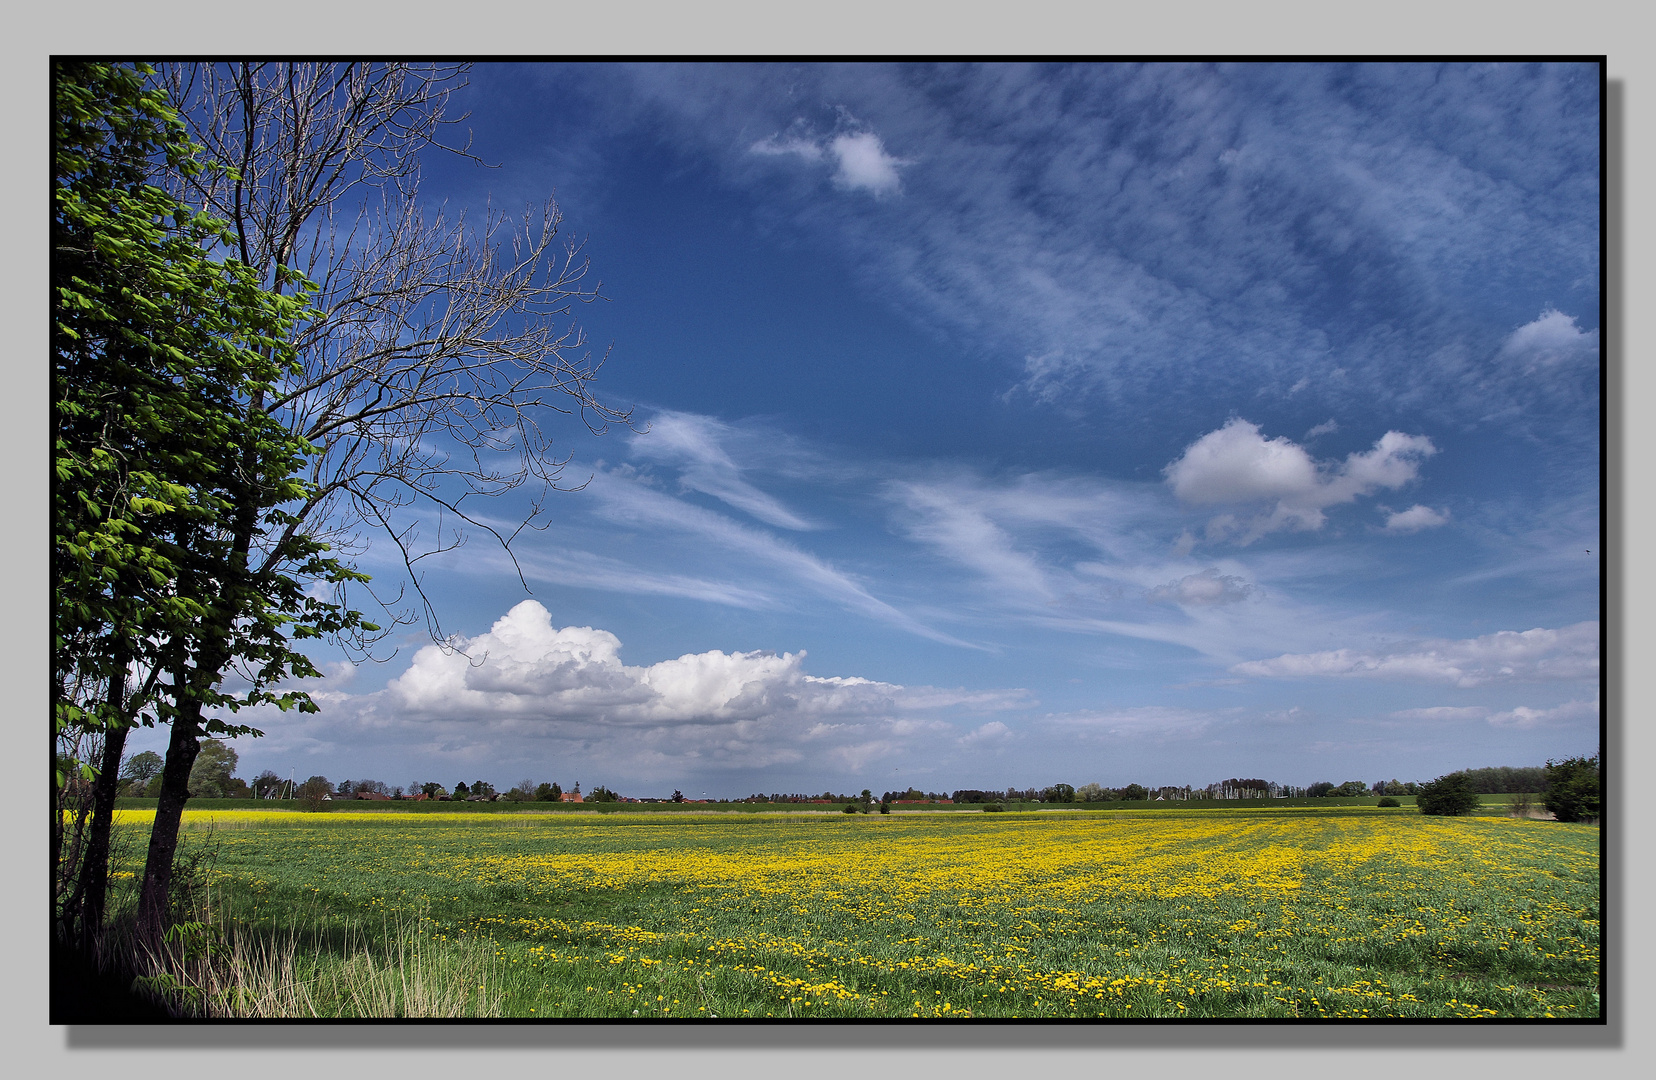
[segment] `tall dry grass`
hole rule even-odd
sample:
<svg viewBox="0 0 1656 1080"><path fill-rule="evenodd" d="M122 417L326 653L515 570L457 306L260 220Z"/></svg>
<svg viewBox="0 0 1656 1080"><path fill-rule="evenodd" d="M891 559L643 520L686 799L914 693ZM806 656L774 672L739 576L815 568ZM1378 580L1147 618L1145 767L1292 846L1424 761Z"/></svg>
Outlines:
<svg viewBox="0 0 1656 1080"><path fill-rule="evenodd" d="M129 935L115 946L124 950L128 968L139 973L133 987L177 1016L209 1018L481 1018L501 1015L499 958L488 945L440 941L423 931L417 916L383 924L377 937L355 922L333 936L292 926L281 932L232 927L210 918L178 923L159 946L145 946Z"/></svg>

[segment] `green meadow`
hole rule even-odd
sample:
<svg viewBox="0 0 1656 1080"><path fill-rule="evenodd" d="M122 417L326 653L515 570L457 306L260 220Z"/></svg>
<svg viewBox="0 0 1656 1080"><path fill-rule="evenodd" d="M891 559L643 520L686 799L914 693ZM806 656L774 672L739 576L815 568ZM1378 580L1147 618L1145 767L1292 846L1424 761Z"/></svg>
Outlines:
<svg viewBox="0 0 1656 1080"><path fill-rule="evenodd" d="M1226 808L1069 813L733 814L454 812L191 810L186 814L185 887L196 917L177 938L172 971L154 985L177 1011L208 1015L479 1016L554 1018L1596 1018L1600 962L1599 829L1506 817L1431 818L1403 808L1245 806ZM129 861L117 874L134 875L147 812L121 812Z"/></svg>

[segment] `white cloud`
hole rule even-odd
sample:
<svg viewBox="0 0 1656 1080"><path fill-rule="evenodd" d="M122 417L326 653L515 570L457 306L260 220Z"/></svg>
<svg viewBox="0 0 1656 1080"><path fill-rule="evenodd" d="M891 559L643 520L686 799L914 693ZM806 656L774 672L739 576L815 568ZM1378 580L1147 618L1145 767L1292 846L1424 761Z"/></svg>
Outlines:
<svg viewBox="0 0 1656 1080"><path fill-rule="evenodd" d="M1597 700L1587 701L1571 701L1549 708L1536 708L1520 706L1507 710L1499 711L1486 706L1440 706L1403 710L1389 714L1394 718L1452 722L1468 720L1485 720L1492 726L1525 730L1545 725L1596 718L1600 709Z"/></svg>
<svg viewBox="0 0 1656 1080"><path fill-rule="evenodd" d="M613 633L589 627L552 628L549 612L533 599L517 604L486 633L458 643L460 652L427 645L416 654L409 669L387 685L387 694L409 717L513 717L615 724L670 724L753 719L783 713L796 715L863 714L897 707L903 687L859 678L820 678L803 673L804 653L736 652L709 651L637 668L620 662L620 641Z"/></svg>
<svg viewBox="0 0 1656 1080"><path fill-rule="evenodd" d="M1275 502L1272 509L1250 516L1223 513L1208 522L1209 539L1237 537L1243 545L1279 529L1319 530L1325 523L1324 508L1354 501L1381 488L1397 489L1417 478L1420 462L1437 451L1429 438L1388 430L1369 451L1349 454L1344 462L1315 462L1304 448L1283 436L1266 440L1258 426L1238 417L1192 443L1179 458L1165 467L1164 474L1178 499L1190 505L1237 505Z"/></svg>
<svg viewBox="0 0 1656 1080"><path fill-rule="evenodd" d="M1575 720L1597 719L1600 704L1595 701L1573 701L1551 708L1535 709L1523 706L1490 715L1488 719L1489 723L1496 726L1523 729Z"/></svg>
<svg viewBox="0 0 1656 1080"><path fill-rule="evenodd" d="M769 156L795 155L810 163L820 162L824 157L824 150L816 141L798 134L790 134L785 136L777 135L753 143L748 150L753 153Z"/></svg>
<svg viewBox="0 0 1656 1080"><path fill-rule="evenodd" d="M887 490L913 514L906 530L913 539L925 543L982 575L1006 597L1043 602L1052 598L1045 571L1031 555L1015 548L1011 536L994 520L995 508L984 494L955 485L908 482L891 484Z"/></svg>
<svg viewBox="0 0 1656 1080"><path fill-rule="evenodd" d="M399 716L421 719L568 721L586 725L646 725L726 724L742 721L883 716L950 707L995 710L1027 703L1022 691L955 691L932 687L913 688L856 677L819 677L804 673L805 653L707 651L643 666L625 665L620 658L621 643L613 633L590 627L553 627L549 612L537 601L525 599L481 635L456 641L454 650L428 645L417 652L407 670L388 684L384 696Z"/></svg>
<svg viewBox="0 0 1656 1080"><path fill-rule="evenodd" d="M1550 368L1573 362L1596 360L1599 347L1599 331L1581 331L1575 318L1550 307L1533 321L1514 330L1502 344L1499 354L1501 359L1521 366L1526 371Z"/></svg>
<svg viewBox="0 0 1656 1080"><path fill-rule="evenodd" d="M1140 706L1098 711L1080 711L1047 715L1039 721L1043 727L1076 738L1088 738L1139 736L1188 736L1206 730L1218 719L1210 713L1168 706Z"/></svg>
<svg viewBox="0 0 1656 1080"><path fill-rule="evenodd" d="M879 137L869 131L837 135L828 146L829 153L835 158L838 166L834 178L835 184L847 190L865 189L878 196L893 194L900 190L901 184L897 168L910 162L888 155Z"/></svg>
<svg viewBox="0 0 1656 1080"><path fill-rule="evenodd" d="M657 778L685 787L684 778L806 764L813 785L825 767L853 775L875 761L934 763L951 752L966 724L982 724L990 715L1035 704L1025 690L966 690L893 684L854 676L820 677L805 672L805 653L705 651L641 666L625 664L617 635L595 627L555 627L545 607L529 599L513 607L484 633L455 641L462 652L427 645L382 691L353 694L335 690L314 694L323 712L270 725L271 737L260 741L260 752L317 756L397 756L421 771L507 765L539 774L581 766L585 779L628 778L627 783ZM582 776L562 773L565 785Z"/></svg>
<svg viewBox="0 0 1656 1080"><path fill-rule="evenodd" d="M651 418L648 432L634 435L630 443L633 456L673 464L680 467L680 482L685 488L706 493L771 525L794 530L807 530L819 527L785 507L780 501L760 490L744 478L744 468L730 454L727 444L741 437L731 426L711 417L675 411L661 411Z"/></svg>
<svg viewBox="0 0 1656 1080"><path fill-rule="evenodd" d="M747 527L724 516L662 494L613 472L597 474L587 490L597 497L599 515L618 523L665 529L695 535L720 547L724 553L758 560L788 575L797 583L848 608L931 640L971 648L980 647L940 632L871 595L865 587L827 563L767 533Z"/></svg>
<svg viewBox="0 0 1656 1080"><path fill-rule="evenodd" d="M1417 504L1405 510L1390 513L1384 526L1387 531L1397 533L1407 533L1445 525L1449 520L1449 512L1439 511L1421 504Z"/></svg>
<svg viewBox="0 0 1656 1080"><path fill-rule="evenodd" d="M975 746L1004 743L1014 737L1011 728L999 721L990 721L981 725L958 740L962 746Z"/></svg>
<svg viewBox="0 0 1656 1080"><path fill-rule="evenodd" d="M1557 630L1540 628L1520 632L1503 631L1471 639L1422 641L1378 651L1345 649L1303 654L1286 654L1270 659L1239 663L1229 669L1235 674L1272 678L1356 677L1451 683L1465 688L1492 682L1591 679L1599 675L1598 623L1590 620Z"/></svg>
<svg viewBox="0 0 1656 1080"><path fill-rule="evenodd" d="M834 167L832 180L836 187L848 191L865 190L878 198L899 193L902 185L898 169L913 162L890 155L879 136L868 130L845 131L823 141L810 136L802 122L796 122L787 135L775 135L751 144L749 152L769 156L796 156L811 164L831 163ZM842 112L842 119L855 124L855 119Z"/></svg>
<svg viewBox="0 0 1656 1080"><path fill-rule="evenodd" d="M621 560L574 548L556 549L537 548L515 552L516 567L504 552L493 551L471 557L467 566L476 571L503 574L521 573L528 580L561 585L643 595L675 596L746 609L776 608L780 605L776 597L764 591L730 582L681 574L666 574L647 571Z"/></svg>
<svg viewBox="0 0 1656 1080"><path fill-rule="evenodd" d="M1485 706L1435 706L1396 711L1390 714L1392 718L1437 721L1452 721L1487 718L1491 711Z"/></svg>
<svg viewBox="0 0 1656 1080"><path fill-rule="evenodd" d="M1150 590L1147 595L1153 602L1170 602L1197 607L1235 603L1248 598L1255 588L1238 576L1221 574L1217 567L1210 568Z"/></svg>

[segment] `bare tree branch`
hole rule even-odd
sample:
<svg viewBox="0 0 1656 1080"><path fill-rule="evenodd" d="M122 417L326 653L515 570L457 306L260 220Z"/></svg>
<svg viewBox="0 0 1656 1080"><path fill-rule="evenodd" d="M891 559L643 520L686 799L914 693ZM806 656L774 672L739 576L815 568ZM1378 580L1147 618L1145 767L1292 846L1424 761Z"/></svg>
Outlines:
<svg viewBox="0 0 1656 1080"><path fill-rule="evenodd" d="M575 306L604 300L580 243L561 238L562 213L551 199L515 218L486 206L476 222L419 204L419 153L433 148L477 158L444 138L466 117L445 117L449 96L463 84L464 66L419 68L401 64L166 64L160 73L192 136L221 167L174 179L180 195L231 224L242 259L277 286L282 266L299 271L319 287L312 301L320 316L296 340L303 368L261 406L318 447L307 477L317 488L280 535L254 538L253 548L269 559L296 530L361 550L364 530L382 533L396 545L434 641L447 641L414 564L464 542L464 533L444 534L445 517L488 532L516 564L511 545L524 529L547 526L547 492L560 489L569 453L556 454L542 422L548 412L578 416L595 435L630 421L630 413L604 405L594 386L602 365L573 317ZM512 529L497 528L466 508L467 501L521 490L528 495L528 510ZM422 544L416 519L400 512L420 504L440 514L435 539Z"/></svg>

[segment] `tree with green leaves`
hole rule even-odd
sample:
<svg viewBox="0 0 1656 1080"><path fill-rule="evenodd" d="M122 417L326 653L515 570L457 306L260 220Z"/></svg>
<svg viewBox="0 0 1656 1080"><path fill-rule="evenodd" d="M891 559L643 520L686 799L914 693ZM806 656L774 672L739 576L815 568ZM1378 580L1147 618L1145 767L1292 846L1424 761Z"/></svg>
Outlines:
<svg viewBox="0 0 1656 1080"><path fill-rule="evenodd" d="M202 739L189 779L187 790L192 798L223 798L228 796L236 785L233 777L238 761L238 753L224 741L215 739Z"/></svg>
<svg viewBox="0 0 1656 1080"><path fill-rule="evenodd" d="M270 769L264 769L257 775L250 786L253 798L264 799L276 797L284 792L287 785L286 781L276 772Z"/></svg>
<svg viewBox="0 0 1656 1080"><path fill-rule="evenodd" d="M1574 757L1546 763L1546 782L1544 804L1557 820L1563 822L1574 822L1597 819L1601 816L1602 788L1600 757L1596 754L1589 757Z"/></svg>
<svg viewBox="0 0 1656 1080"><path fill-rule="evenodd" d="M306 594L306 582L342 582L363 577L327 555L328 545L305 535L282 536L254 562L242 537L259 529L282 529L311 491L298 473L313 448L259 407L278 379L295 369L291 339L308 314L304 281L282 266L273 290L246 264L219 256L231 239L222 225L149 182L153 170L192 176L208 171L143 67L68 61L54 63L53 364L53 714L59 739L90 730L102 740L101 763L79 766L96 783L91 834L76 887L59 909L59 939L78 933L83 946L101 922L107 879L107 838L125 733L137 723L173 725L142 887L141 917L152 931L165 922L177 828L202 734L255 734L221 718L223 712L263 703L313 709L307 695L273 688L288 679L319 674L292 646L294 639L366 627L355 614ZM222 681L234 664L244 688L230 693Z"/></svg>
<svg viewBox="0 0 1656 1080"><path fill-rule="evenodd" d="M1434 816L1465 816L1479 807L1480 801L1471 778L1463 771L1444 775L1418 788L1416 804L1421 813Z"/></svg>
<svg viewBox="0 0 1656 1080"><path fill-rule="evenodd" d="M368 580L328 552L360 550L362 528L383 531L401 555L434 639L445 640L414 568L419 559L460 542L449 523L466 521L493 534L508 552L521 529L545 520L544 498L510 531L474 513L468 501L533 484L556 490L562 467L539 423L548 412L577 412L595 433L628 415L605 407L591 393L597 370L569 307L601 298L578 247L557 240L561 218L553 202L518 222L490 211L479 224L424 213L417 200L419 151L440 144L444 103L461 72L399 64L164 64L151 84L144 68L66 63L55 67L59 206L54 228L54 288L60 320L54 402L58 425L77 424L55 456L54 566L66 567L54 616L54 655L77 658L56 666L54 713L60 730L123 733L131 721L172 725L139 908L147 927L163 925L178 824L201 735L252 733L225 715L256 704L312 708L307 695L274 691L283 680L316 674L293 644L327 633L368 649L376 629L351 611L346 589ZM428 541L407 508L416 501L435 508L443 524ZM102 417L128 441L101 457ZM107 367L134 357L135 381L108 377ZM118 399L129 387L156 400L125 410ZM94 775L76 740L69 766ZM92 335L77 336L76 318L90 320ZM249 691L225 692L230 673ZM63 408L85 397L98 407Z"/></svg>
<svg viewBox="0 0 1656 1080"><path fill-rule="evenodd" d="M313 812L319 812L329 809L332 787L326 776L312 776L296 789L295 796L303 809Z"/></svg>
<svg viewBox="0 0 1656 1080"><path fill-rule="evenodd" d="M146 750L128 758L121 768L118 777L125 789L134 794L141 794L153 778L158 776L163 766L163 758L153 751Z"/></svg>

